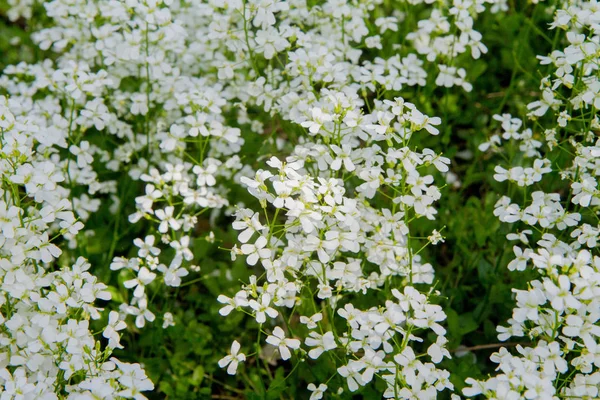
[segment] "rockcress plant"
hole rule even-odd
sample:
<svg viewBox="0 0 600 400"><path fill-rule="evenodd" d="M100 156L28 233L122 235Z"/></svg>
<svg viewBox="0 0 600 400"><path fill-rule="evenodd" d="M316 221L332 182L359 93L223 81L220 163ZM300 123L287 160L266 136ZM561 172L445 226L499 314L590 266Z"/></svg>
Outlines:
<svg viewBox="0 0 600 400"><path fill-rule="evenodd" d="M410 224L422 217L433 219L436 212L432 205L440 196L439 189L433 185L432 169L447 172L449 160L426 148L418 154L409 148L411 137L416 134L439 133L434 125L440 123L439 118L429 118L401 98L381 103L370 115L363 115L361 124L346 123L348 115L357 115L363 102L348 90L344 93L327 92L311 113L326 122L322 125L313 120L303 124L313 126L314 143L297 146L285 162L273 157L266 163L274 170L258 170L254 179L243 177L242 181L260 202L262 210L239 209L233 229L239 230L240 246L232 248L232 257L244 254L249 265L261 264L265 271L252 277L232 299L221 295L218 300L226 305L219 313L226 316L236 307L255 317L260 326L254 355L259 354L261 334L267 335L266 342L277 347L283 360L291 358L290 349L299 350L299 363L307 356L316 360L326 352L340 352L330 359L338 365L337 373L346 378L349 390L354 391L373 380L376 373L387 383L384 397L410 397L418 394L435 399L437 391L452 387L447 372L434 366L450 354L445 348L445 330L439 323L446 318L440 306L429 302L437 294L428 286L422 294L412 285L433 283L433 266L421 262L419 254L411 249ZM384 306L361 311L352 304L353 298L368 295L373 290L384 290L390 294ZM431 329L436 338L430 346L417 345L422 340L417 334ZM431 236L420 241L421 247L441 240L440 232L434 231ZM421 362L413 348L420 348L432 362ZM288 339L285 335L303 336L306 347L300 350L300 340ZM291 319L306 321L306 327L291 327ZM386 206L379 208L372 206L379 195ZM345 319L345 329L336 328L335 319ZM284 321L287 333L278 325L272 330L266 326L275 325ZM284 224L278 224L277 215L285 216Z"/></svg>
<svg viewBox="0 0 600 400"><path fill-rule="evenodd" d="M532 267L540 277L530 282L527 290L515 290L516 306L507 326L498 326L499 340L505 341L512 337L528 337L532 344L528 347L518 346L516 356L503 348L490 359L498 365L499 374L485 381L468 380L472 386L463 392L469 396L481 394L488 398L593 398L599 395L600 339L600 255L598 251L600 193L597 180L600 175L600 151L598 107L600 103L599 43L598 38L600 14L596 3L574 1L567 8L557 10L550 28L565 36L565 48L559 46L548 56L539 56L541 65L548 65L550 70L540 83L541 98L526 105L530 122L544 136L534 140L532 129L524 127L527 122L507 114L493 116L500 123L502 132L480 146L480 150L508 153L505 149L508 143L518 144L519 152L508 155L520 165L507 169L503 164L495 167L494 179L519 186L520 190L511 189L497 203L494 213L501 221L530 228L507 235L507 240L518 241L514 248L515 257L508 265L508 269L522 271ZM537 186L552 171L559 172L559 178L569 183L564 193L546 192ZM510 198L523 195L523 203L515 202Z"/></svg>
<svg viewBox="0 0 600 400"><path fill-rule="evenodd" d="M120 331L139 332L154 323L170 328L182 301L162 301L165 296L177 297L180 288L204 280L194 249L215 242L248 265L248 279L234 290L217 296L223 318L242 313L255 322L251 331L233 334L217 365L263 396L274 388L246 377L245 369L257 369L279 386L270 369L277 363L288 366L284 381L305 364L322 365L329 375L315 373L298 379L312 399L347 398L358 390L398 399L460 398L454 372L443 363L452 357L446 336L446 297L434 275L438 260L426 257L431 247L444 242L447 214L437 215L444 188L462 184L445 155L442 136L452 134L439 116L447 111L421 104L420 92L435 86L445 91L472 92L469 73L488 50L485 37L474 28L481 17L489 21L513 10L503 0L406 1L150 0L104 1L56 0L43 2L9 0L8 19L29 21L37 28L30 38L48 58L7 67L0 78L1 175L0 285L0 379L2 398L143 399L155 387L140 365L121 362L111 355L120 345ZM511 184L499 197L494 213L503 223L516 224L506 243L518 243L507 269L539 273L526 290L514 289L516 306L507 327L498 326L499 340L527 337L513 352L503 347L491 357L500 372L488 379L467 378L463 395L491 398L548 398L597 397L599 388L600 256L597 251L600 159L598 107L600 103L599 58L600 5L579 0L534 6L553 16L552 53L539 59L550 71L541 81L538 99L524 106L506 101L523 115L489 114L501 128L478 148L502 158L492 179ZM116 219L101 262L91 266L84 257L98 234L90 220L96 216ZM231 223L238 243L197 228L204 217L210 224ZM102 284L92 273L107 278L118 274L119 288ZM131 209L128 228L119 224L120 215ZM546 184L556 174L568 185ZM133 235L126 252L117 249ZM222 383L222 391L238 390Z"/></svg>
<svg viewBox="0 0 600 400"><path fill-rule="evenodd" d="M47 109L61 110L58 99L34 104L15 94L9 99L0 96L0 171L3 187L0 191L1 245L0 274L1 282L0 313L1 331L0 376L2 399L84 399L101 398L107 395L124 398L142 398L140 392L153 389L153 385L139 365L124 363L111 356L113 348L121 347L119 331L127 327L118 312L110 311L108 324L100 334L109 341L105 347L90 329L90 321L99 319L103 310L95 305L96 300L110 300L111 296L105 285L89 272L90 265L83 256L69 262L56 263L62 252L53 242L62 237L68 243L72 243L84 225L74 214L70 186L89 183L70 179L70 174L88 166L84 161L76 164L68 158L61 158L58 148L67 148L71 131L47 129L51 122Z"/></svg>

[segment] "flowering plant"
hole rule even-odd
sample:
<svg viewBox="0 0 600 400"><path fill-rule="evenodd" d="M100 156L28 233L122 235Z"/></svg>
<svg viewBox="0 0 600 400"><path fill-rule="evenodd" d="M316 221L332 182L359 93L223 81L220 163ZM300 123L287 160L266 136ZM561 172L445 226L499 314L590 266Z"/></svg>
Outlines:
<svg viewBox="0 0 600 400"><path fill-rule="evenodd" d="M595 398L600 391L600 264L599 243L600 107L600 7L595 1L511 2L504 0L208 0L46 1L0 0L0 47L0 350L0 394L1 399L224 398L371 398L420 399L473 397L510 399Z"/></svg>

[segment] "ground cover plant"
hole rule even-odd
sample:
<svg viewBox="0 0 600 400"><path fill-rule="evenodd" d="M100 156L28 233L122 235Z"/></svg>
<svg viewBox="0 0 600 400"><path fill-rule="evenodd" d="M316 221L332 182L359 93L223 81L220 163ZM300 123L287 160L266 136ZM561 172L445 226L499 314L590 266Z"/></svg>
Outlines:
<svg viewBox="0 0 600 400"><path fill-rule="evenodd" d="M0 399L8 399L460 399L591 399L600 397L600 117L600 5L596 1L444 0L101 0L1 0L0 13Z"/></svg>

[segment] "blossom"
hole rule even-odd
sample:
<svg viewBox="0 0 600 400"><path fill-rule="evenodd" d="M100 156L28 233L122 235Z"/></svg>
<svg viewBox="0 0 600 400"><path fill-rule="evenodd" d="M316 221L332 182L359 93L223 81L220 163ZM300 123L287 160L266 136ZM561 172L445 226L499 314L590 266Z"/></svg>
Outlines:
<svg viewBox="0 0 600 400"><path fill-rule="evenodd" d="M155 316L148 308L148 299L145 297L141 297L137 302L137 306L128 306L124 307L125 311L129 314L135 316L135 323L136 327L141 328L145 326L146 321L151 322L155 321Z"/></svg>
<svg viewBox="0 0 600 400"><path fill-rule="evenodd" d="M123 284L128 289L135 288L134 292L134 296L140 298L144 295L145 290L145 286L151 283L156 278L156 274L149 271L147 267L143 267L139 269L139 270L136 278L125 281Z"/></svg>
<svg viewBox="0 0 600 400"><path fill-rule="evenodd" d="M147 235L143 241L137 237L134 241L134 244L139 248L138 252L138 256L143 258L151 254L156 256L160 254L160 249L154 246L155 238L153 235Z"/></svg>
<svg viewBox="0 0 600 400"><path fill-rule="evenodd" d="M358 372L365 366L360 362L356 361L352 361L348 364L338 368L338 372L341 376L346 378L349 390L352 392L358 391L359 387L365 384L362 378L362 375Z"/></svg>
<svg viewBox="0 0 600 400"><path fill-rule="evenodd" d="M327 391L328 387L326 384L321 384L317 387L314 383L309 383L311 384L308 384L307 388L311 393L309 400L319 400L323 398L323 394Z"/></svg>
<svg viewBox="0 0 600 400"><path fill-rule="evenodd" d="M169 227L174 230L179 230L181 227L181 222L173 216L175 210L173 206L168 206L163 209L156 210L155 213L156 217L161 221L158 230L161 233L166 233Z"/></svg>
<svg viewBox="0 0 600 400"><path fill-rule="evenodd" d="M238 367L239 363L245 361L247 357L243 353L239 353L240 347L240 343L234 340L231 346L230 354L219 360L218 364L221 369L227 367L227 373L230 375L235 375Z"/></svg>
<svg viewBox="0 0 600 400"><path fill-rule="evenodd" d="M260 302L252 299L247 303L256 313L255 317L257 322L261 324L266 321L266 314L271 318L277 318L278 312L274 308L270 307L271 301L271 297L268 293L264 293L260 298Z"/></svg>
<svg viewBox="0 0 600 400"><path fill-rule="evenodd" d="M165 329L171 326L174 326L175 324L173 315L169 312L168 312L163 315L163 323L162 328Z"/></svg>
<svg viewBox="0 0 600 400"><path fill-rule="evenodd" d="M547 294L547 296L550 301L553 308L559 311L563 311L566 307L576 309L582 305L570 292L571 284L569 278L563 274L558 277L558 286L551 279L545 279L543 283Z"/></svg>
<svg viewBox="0 0 600 400"><path fill-rule="evenodd" d="M305 342L306 346L315 347L309 351L309 357L313 359L317 359L324 351L328 351L336 348L337 346L335 342L334 336L331 331L324 333L326 334L321 335L313 331L309 333L309 337L306 338Z"/></svg>
<svg viewBox="0 0 600 400"><path fill-rule="evenodd" d="M302 316L300 318L300 322L304 324L310 329L314 329L317 327L317 323L323 319L323 317L322 313L317 313L310 317Z"/></svg>
<svg viewBox="0 0 600 400"><path fill-rule="evenodd" d="M328 122L332 121L332 116L328 114L323 112L320 108L311 108L311 119L302 123L301 126L308 128L310 133L317 134L321 130L322 126Z"/></svg>
<svg viewBox="0 0 600 400"><path fill-rule="evenodd" d="M283 360L288 360L291 356L290 349L298 349L300 346L300 341L296 339L285 338L285 332L278 326L274 328L273 333L266 338L266 342L271 345L277 347L280 355Z"/></svg>
<svg viewBox="0 0 600 400"><path fill-rule="evenodd" d="M109 314L108 324L104 330L102 335L109 340L108 346L112 348L123 348L123 346L119 344L120 337L117 331L125 329L127 325L124 321L120 319L119 313L115 311L111 311Z"/></svg>
<svg viewBox="0 0 600 400"><path fill-rule="evenodd" d="M254 233L261 231L265 227L259 222L259 213L254 213L250 210L239 210L236 216L236 220L232 225L233 229L238 230L242 230L238 236L238 240L242 243L247 243Z"/></svg>
<svg viewBox="0 0 600 400"><path fill-rule="evenodd" d="M259 259L269 258L271 254L271 250L268 248L266 248L267 242L267 238L261 235L254 244L243 244L241 247L241 252L247 256L247 263L250 265L255 265Z"/></svg>

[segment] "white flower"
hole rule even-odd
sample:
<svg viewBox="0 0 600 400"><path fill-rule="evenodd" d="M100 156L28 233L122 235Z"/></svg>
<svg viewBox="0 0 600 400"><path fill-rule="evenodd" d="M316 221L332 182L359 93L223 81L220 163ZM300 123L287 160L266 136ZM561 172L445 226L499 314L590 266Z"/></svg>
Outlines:
<svg viewBox="0 0 600 400"><path fill-rule="evenodd" d="M273 333L266 338L266 342L278 348L280 356L283 360L287 360L291 357L291 353L289 349L298 349L300 346L300 340L287 338L286 339L284 331L278 326L274 328Z"/></svg>
<svg viewBox="0 0 600 400"><path fill-rule="evenodd" d="M135 288L134 293L133 293L135 297L140 298L144 296L145 286L151 283L156 278L156 274L150 271L145 267L141 267L138 273L136 278L125 281L123 284L127 289Z"/></svg>
<svg viewBox="0 0 600 400"><path fill-rule="evenodd" d="M125 329L127 325L124 321L120 319L119 313L115 311L111 311L109 314L108 324L104 330L102 335L109 340L108 346L112 348L123 348L123 346L119 344L120 338L118 331Z"/></svg>
<svg viewBox="0 0 600 400"><path fill-rule="evenodd" d="M327 391L328 386L325 384L320 384L317 388L315 384L311 383L309 384L308 384L307 388L311 393L309 400L319 400L323 398L323 394Z"/></svg>
<svg viewBox="0 0 600 400"><path fill-rule="evenodd" d="M148 300L145 296L137 302L137 307L133 306L129 306L125 307L126 311L130 314L135 316L135 326L141 329L145 326L146 321L151 322L155 321L155 316L148 308Z"/></svg>
<svg viewBox="0 0 600 400"><path fill-rule="evenodd" d="M259 213L255 212L254 214L251 210L246 210L242 209L236 213L236 221L234 221L232 225L233 229L238 230L242 230L238 236L238 240L242 243L247 243L254 233L261 231L264 227L259 220Z"/></svg>
<svg viewBox="0 0 600 400"><path fill-rule="evenodd" d="M181 256L176 255L173 259L168 268L163 264L158 265L158 270L164 274L164 281L167 286L177 287L181 285L181 278L189 275L189 271L185 268L181 266L182 260Z"/></svg>
<svg viewBox="0 0 600 400"><path fill-rule="evenodd" d="M268 293L261 294L260 303L253 299L248 302L248 304L256 313L255 317L257 322L260 324L264 323L266 320L266 315L273 319L278 316L278 312L274 309L270 307L271 297Z"/></svg>
<svg viewBox="0 0 600 400"><path fill-rule="evenodd" d="M256 42L262 49L265 59L269 60L273 58L277 52L280 52L286 49L290 44L276 29L272 28L267 28L267 30L259 30L256 34L255 38Z"/></svg>
<svg viewBox="0 0 600 400"><path fill-rule="evenodd" d="M138 256L144 258L151 254L157 257L160 253L160 249L154 246L155 241L155 237L152 235L147 235L143 241L139 238L134 239L134 244L139 248L138 252Z"/></svg>
<svg viewBox="0 0 600 400"><path fill-rule="evenodd" d="M230 354L219 360L218 364L220 368L224 368L228 365L227 372L230 375L235 375L240 362L244 362L246 360L246 356L242 353L239 353L240 347L239 342L234 340L231 346Z"/></svg>
<svg viewBox="0 0 600 400"><path fill-rule="evenodd" d="M175 210L173 206L168 206L163 209L156 210L155 213L156 217L161 221L158 230L161 233L166 233L169 227L177 232L181 227L181 222L173 216Z"/></svg>
<svg viewBox="0 0 600 400"><path fill-rule="evenodd" d="M163 323L162 328L165 329L171 326L174 326L175 324L173 315L169 312L165 312L163 316Z"/></svg>
<svg viewBox="0 0 600 400"><path fill-rule="evenodd" d="M240 249L242 253L248 256L246 262L250 265L255 265L259 259L265 259L271 257L271 250L268 248L264 248L267 244L267 238L261 235L254 244L243 244Z"/></svg>
<svg viewBox="0 0 600 400"><path fill-rule="evenodd" d="M359 371L364 368L364 363L357 361L350 361L348 364L338 368L337 370L339 374L347 379L348 388L352 393L358 390L360 386L362 386L365 384Z"/></svg>
<svg viewBox="0 0 600 400"><path fill-rule="evenodd" d="M558 278L558 287L551 279L544 279L543 283L546 290L547 296L550 301L552 306L555 310L562 311L567 308L578 309L582 304L575 298L571 292L571 283L568 276L564 275L560 275Z"/></svg>
<svg viewBox="0 0 600 400"><path fill-rule="evenodd" d="M302 126L308 128L310 133L315 134L319 133L323 125L328 122L332 121L332 116L324 112L319 108L316 107L311 109L311 119L307 121L301 123Z"/></svg>
<svg viewBox="0 0 600 400"><path fill-rule="evenodd" d="M328 351L336 348L337 347L333 333L331 331L324 333L326 334L321 335L314 331L311 331L305 341L306 346L315 347L308 352L309 357L313 359L317 359L324 351Z"/></svg>
<svg viewBox="0 0 600 400"><path fill-rule="evenodd" d="M444 347L448 341L444 336L438 336L435 343L429 346L427 353L431 358L432 362L436 364L442 361L443 357L451 358L449 351Z"/></svg>
<svg viewBox="0 0 600 400"><path fill-rule="evenodd" d="M217 172L218 166L215 164L209 164L205 169L197 165L193 167L192 171L197 175L196 183L199 187L206 186L213 186L216 184L215 173Z"/></svg>
<svg viewBox="0 0 600 400"><path fill-rule="evenodd" d="M317 322L322 321L323 317L322 313L317 313L310 317L302 316L300 316L300 321L301 323L306 325L308 329L315 329L317 326Z"/></svg>
<svg viewBox="0 0 600 400"><path fill-rule="evenodd" d="M433 126L436 125L440 125L442 120L438 117L429 117L423 114L414 108L410 113L409 118L410 122L416 126L412 129L417 130L423 129L427 130L430 134L435 135L439 135L439 130Z"/></svg>

